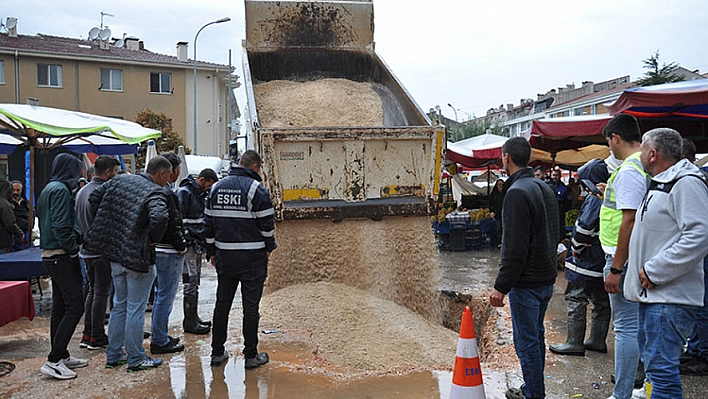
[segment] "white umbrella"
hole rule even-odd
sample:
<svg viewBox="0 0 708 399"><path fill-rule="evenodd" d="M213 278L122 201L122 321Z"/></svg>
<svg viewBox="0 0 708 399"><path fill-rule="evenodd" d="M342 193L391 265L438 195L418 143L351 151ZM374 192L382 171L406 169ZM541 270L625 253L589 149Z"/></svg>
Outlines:
<svg viewBox="0 0 708 399"><path fill-rule="evenodd" d="M156 147L155 142L154 140L149 140L147 146L144 171L145 173L147 170L147 166L149 161L153 158L157 156L158 156Z"/></svg>
<svg viewBox="0 0 708 399"><path fill-rule="evenodd" d="M187 163L184 146L180 145L178 148L177 154L181 161L180 173L176 182L174 189L178 189L181 181L189 175L189 169Z"/></svg>

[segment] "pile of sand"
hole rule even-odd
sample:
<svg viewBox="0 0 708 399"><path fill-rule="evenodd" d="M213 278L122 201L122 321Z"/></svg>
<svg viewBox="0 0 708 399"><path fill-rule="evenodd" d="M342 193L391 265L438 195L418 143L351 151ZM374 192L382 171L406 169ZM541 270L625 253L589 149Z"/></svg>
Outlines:
<svg viewBox="0 0 708 399"><path fill-rule="evenodd" d="M290 286L263 297L261 304L261 325L276 328L287 334L289 330L305 330L311 332L308 344L315 348L316 353L331 364L361 371L380 371L406 367L410 369L450 369L454 363L457 339L457 333L426 320L411 310L358 289L335 283L319 282Z"/></svg>
<svg viewBox="0 0 708 399"><path fill-rule="evenodd" d="M370 83L353 81L346 79L335 79L329 78L312 81L301 82L277 80L255 84L253 88L256 102L258 106L258 113L262 127L328 127L359 126L383 126L383 111L381 99L372 88Z"/></svg>
<svg viewBox="0 0 708 399"><path fill-rule="evenodd" d="M442 323L442 305L438 294L440 275L435 242L428 217L424 216L385 217L380 221L365 219L347 219L338 224L328 220L283 221L276 224L276 240L279 248L270 255L267 285L267 291L272 292L291 285L324 281L338 283L364 290L380 298L389 300L412 310L433 322Z"/></svg>

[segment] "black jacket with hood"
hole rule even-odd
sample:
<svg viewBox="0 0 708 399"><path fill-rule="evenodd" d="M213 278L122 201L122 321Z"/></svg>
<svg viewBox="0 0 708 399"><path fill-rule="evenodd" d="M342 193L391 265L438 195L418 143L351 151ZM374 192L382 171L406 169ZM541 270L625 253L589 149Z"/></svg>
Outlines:
<svg viewBox="0 0 708 399"><path fill-rule="evenodd" d="M82 235L75 213L75 205L72 190L76 187L82 172L83 164L78 158L67 153L61 153L53 160L52 173L49 183L43 189L38 199L37 206L37 214L39 219L40 233L40 247L44 250L56 250L61 249L71 256L78 253Z"/></svg>

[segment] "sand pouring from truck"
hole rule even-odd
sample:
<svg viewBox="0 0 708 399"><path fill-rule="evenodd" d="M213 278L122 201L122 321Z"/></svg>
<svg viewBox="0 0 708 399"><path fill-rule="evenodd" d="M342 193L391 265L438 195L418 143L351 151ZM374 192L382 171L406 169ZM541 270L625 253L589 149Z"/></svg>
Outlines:
<svg viewBox="0 0 708 399"><path fill-rule="evenodd" d="M294 284L324 281L344 283L396 302L433 318L438 316L437 306L432 306L437 275L436 249L428 215L434 212L441 172L441 158L445 143L444 126L433 124L374 50L372 1L266 1L246 0L246 38L243 42L243 72L247 96L246 123L247 147L257 150L263 157L264 183L272 195L276 213L276 233L279 249L271 255L267 288L272 291Z"/></svg>

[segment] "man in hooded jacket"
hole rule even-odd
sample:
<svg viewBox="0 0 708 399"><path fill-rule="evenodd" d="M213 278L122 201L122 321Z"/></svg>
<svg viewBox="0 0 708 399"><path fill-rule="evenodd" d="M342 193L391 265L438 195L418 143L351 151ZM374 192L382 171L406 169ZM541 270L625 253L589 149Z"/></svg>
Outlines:
<svg viewBox="0 0 708 399"><path fill-rule="evenodd" d="M88 366L87 360L75 358L68 353L67 346L84 311L82 276L78 255L82 234L75 213L75 206L71 191L76 187L83 170L83 164L78 158L63 152L54 159L49 183L43 189L38 200L37 207L40 229L40 246L42 250L42 261L51 278L52 288L52 310L50 326L51 349L47 361L40 370L43 374L59 379L70 379L78 376L72 369Z"/></svg>
<svg viewBox="0 0 708 399"><path fill-rule="evenodd" d="M703 306L704 292L703 259L708 253L708 221L705 217L705 205L708 201L708 192L702 172L687 159L681 159L682 142L680 134L673 129L659 128L646 132L642 138L640 159L645 171L652 177L649 187L637 212L629 245L629 262L623 289L627 300L639 303L638 339L646 374L653 387L651 395L652 399L667 399L684 398L679 373L679 360L687 337L694 331L696 312Z"/></svg>

